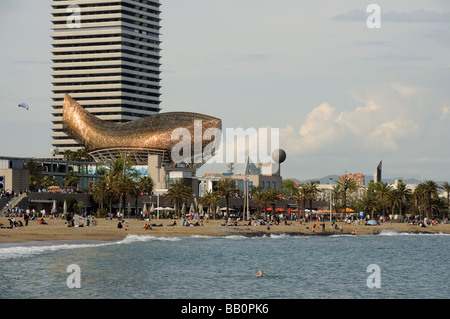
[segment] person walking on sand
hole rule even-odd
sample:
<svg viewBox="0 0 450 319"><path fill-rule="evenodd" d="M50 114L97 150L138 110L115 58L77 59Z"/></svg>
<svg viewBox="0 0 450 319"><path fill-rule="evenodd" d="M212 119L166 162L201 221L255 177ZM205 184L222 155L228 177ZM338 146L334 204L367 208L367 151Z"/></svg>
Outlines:
<svg viewBox="0 0 450 319"><path fill-rule="evenodd" d="M28 226L29 217L28 213L25 213L23 217L24 218L25 226Z"/></svg>

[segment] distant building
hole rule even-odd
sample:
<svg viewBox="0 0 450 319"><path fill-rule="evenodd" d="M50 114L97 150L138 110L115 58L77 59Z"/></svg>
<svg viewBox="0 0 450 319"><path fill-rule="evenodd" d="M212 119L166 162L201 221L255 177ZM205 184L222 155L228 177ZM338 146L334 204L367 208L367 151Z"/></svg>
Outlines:
<svg viewBox="0 0 450 319"><path fill-rule="evenodd" d="M374 183L379 183L377 182L382 181L382 162L381 160L375 171L374 176Z"/></svg>
<svg viewBox="0 0 450 319"><path fill-rule="evenodd" d="M7 191L11 191L15 193L23 192L29 189L29 174L28 170L24 168L23 164L23 160L19 158L0 157L0 193L3 193Z"/></svg>
<svg viewBox="0 0 450 319"><path fill-rule="evenodd" d="M356 174L349 173L351 174L341 175L340 177L341 179L346 176L347 178L355 181L358 186L364 186L365 184L365 178L363 174L361 173L354 173Z"/></svg>

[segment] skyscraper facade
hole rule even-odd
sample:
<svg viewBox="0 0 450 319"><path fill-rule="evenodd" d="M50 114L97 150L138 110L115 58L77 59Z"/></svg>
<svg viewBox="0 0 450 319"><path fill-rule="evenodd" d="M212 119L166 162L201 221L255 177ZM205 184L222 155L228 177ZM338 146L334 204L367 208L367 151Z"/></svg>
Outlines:
<svg viewBox="0 0 450 319"><path fill-rule="evenodd" d="M62 112L65 93L69 94L93 114L103 120L122 123L134 120L160 112L160 0L53 0L53 106L53 147L57 148L59 157L67 150L75 151L81 146L62 131Z"/></svg>

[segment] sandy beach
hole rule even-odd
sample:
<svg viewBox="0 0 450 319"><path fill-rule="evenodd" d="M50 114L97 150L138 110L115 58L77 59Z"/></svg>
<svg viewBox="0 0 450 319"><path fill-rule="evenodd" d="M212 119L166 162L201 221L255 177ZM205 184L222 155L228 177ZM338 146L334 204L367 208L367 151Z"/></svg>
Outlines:
<svg viewBox="0 0 450 319"><path fill-rule="evenodd" d="M242 235L247 236L260 236L273 234L300 235L329 235L342 233L339 229L332 229L329 222L325 222L325 232L320 226L313 232L312 228L313 224L318 225L322 222L314 222L304 223L294 222L290 225L281 224L276 226L249 226L242 221L239 226L223 226L224 220L212 220L205 222L200 222L200 226L181 226L181 220L177 220L177 226L169 226L174 220L160 219L154 219L150 221L126 219L122 229L117 228L118 220L96 219L97 225L86 227L65 227L65 220L46 219L47 225L41 225L38 220L29 221L28 226L18 227L12 229L6 228L0 228L0 243L7 243L37 241L103 241L120 240L130 235L173 236L191 236L195 235L216 236ZM381 225L371 226L353 224L338 223L338 227L342 225L344 234L350 234L356 230L356 235L375 235L383 231L391 231L413 233L450 233L450 224L444 224L426 227L425 228L405 223L385 223ZM0 217L0 224L9 225L8 218ZM154 224L162 226L154 226L150 229L144 229L144 224ZM15 218L18 222L20 219L23 223L23 218Z"/></svg>

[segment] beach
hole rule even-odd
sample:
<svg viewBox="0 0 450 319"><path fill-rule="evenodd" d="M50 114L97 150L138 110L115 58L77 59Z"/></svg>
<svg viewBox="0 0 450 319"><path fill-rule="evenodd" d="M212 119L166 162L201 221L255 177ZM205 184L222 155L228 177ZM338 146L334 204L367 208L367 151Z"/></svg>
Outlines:
<svg viewBox="0 0 450 319"><path fill-rule="evenodd" d="M279 235L283 234L290 235L326 235L341 234L340 226L342 226L342 234L352 234L355 230L357 235L376 235L384 231L390 231L410 233L450 233L450 224L441 224L434 226L422 227L405 223L387 223L371 226L367 225L349 224L342 222L337 223L339 229L332 229L329 222L311 222L301 224L296 221L289 221L287 226L283 222L278 225L264 226L247 226L248 222L241 222L236 226L224 226L225 220L199 221L200 226L181 226L182 220L176 220L177 226L170 226L175 220L161 219L152 219L151 221L130 219L126 219L121 229L117 228L119 221L99 218L94 226L82 227L65 227L65 220L57 219L45 219L46 225L39 224L39 220L29 221L28 226L9 228L0 228L0 243L8 243L38 241L109 241L120 240L130 235L164 236L168 237L181 236L229 236L233 235L250 236ZM0 216L0 224L9 225L8 218ZM156 225L148 229L143 228L145 224ZM16 218L16 220L24 223L23 218ZM316 224L316 228L313 232L313 224ZM325 232L322 227L323 223L325 224ZM195 221L189 221L192 225Z"/></svg>

